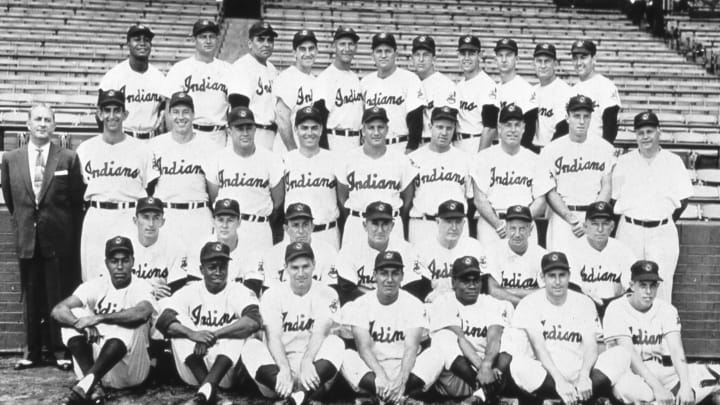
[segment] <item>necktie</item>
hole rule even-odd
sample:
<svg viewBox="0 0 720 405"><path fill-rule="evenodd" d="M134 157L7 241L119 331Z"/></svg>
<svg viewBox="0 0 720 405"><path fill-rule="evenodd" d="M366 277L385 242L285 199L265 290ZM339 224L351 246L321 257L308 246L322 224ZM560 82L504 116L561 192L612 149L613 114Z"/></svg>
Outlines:
<svg viewBox="0 0 720 405"><path fill-rule="evenodd" d="M33 182L33 189L36 197L39 195L42 185L44 174L45 164L42 153L42 149L38 148L35 163L35 168Z"/></svg>

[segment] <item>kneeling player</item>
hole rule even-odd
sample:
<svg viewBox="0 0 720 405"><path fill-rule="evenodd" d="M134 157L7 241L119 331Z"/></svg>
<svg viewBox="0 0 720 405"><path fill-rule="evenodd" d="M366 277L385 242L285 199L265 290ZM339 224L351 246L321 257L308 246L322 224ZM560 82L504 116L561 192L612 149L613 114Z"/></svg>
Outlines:
<svg viewBox="0 0 720 405"><path fill-rule="evenodd" d="M400 289L403 278L403 261L400 253L393 251L385 251L377 255L374 268L374 277L376 281L376 289L363 295L343 308L343 324L352 328L352 334L358 351L346 349L341 372L345 378L356 392L362 392L377 396L381 400L396 403L404 396L428 389L436 380L443 368L442 358L433 347L421 352L420 342L428 327L423 303L409 293Z"/></svg>
<svg viewBox="0 0 720 405"><path fill-rule="evenodd" d="M270 289L263 295L260 305L260 310L264 323L266 344L254 339L248 341L242 351L242 357L249 374L253 377L263 395L269 398L292 398L296 404L302 404L309 395L329 387L341 366L345 343L339 337L330 334L339 310L338 296L334 289L313 279L315 256L310 244L303 242L295 242L288 245L285 252L285 271L288 281Z"/></svg>
<svg viewBox="0 0 720 405"><path fill-rule="evenodd" d="M186 384L200 387L195 396L187 404L200 404L211 403L215 400L217 387L229 388L232 382L230 371L238 360L246 338L254 333L260 328L261 322L256 294L239 283L228 282L228 263L230 259L229 247L221 242L208 242L203 247L200 254L200 270L204 280L188 284L160 303L162 311L156 323L156 328L170 338L178 374Z"/></svg>
<svg viewBox="0 0 720 405"><path fill-rule="evenodd" d="M149 373L150 361L147 350L148 334L148 321L154 310L153 289L148 283L132 276L133 258L133 248L129 239L118 236L106 241L105 253L108 276L94 278L80 285L71 296L59 303L52 311L52 315L63 327L61 331L63 341L73 355L76 376L80 379L65 402L69 404L81 403L90 400L102 403L104 394L99 382L114 388L123 388L138 385L143 382Z"/></svg>

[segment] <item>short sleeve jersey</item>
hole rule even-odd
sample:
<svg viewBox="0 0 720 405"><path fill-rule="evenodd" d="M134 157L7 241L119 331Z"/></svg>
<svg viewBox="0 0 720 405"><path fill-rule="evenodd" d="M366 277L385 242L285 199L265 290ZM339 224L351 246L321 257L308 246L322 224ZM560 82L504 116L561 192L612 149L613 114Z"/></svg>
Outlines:
<svg viewBox="0 0 720 405"><path fill-rule="evenodd" d="M497 85L484 71L480 71L477 75L470 79L464 79L459 82L456 87L457 91L457 103L459 112L458 119L458 132L469 134L481 134L484 128L482 122L482 111L484 106L491 106L496 105Z"/></svg>
<svg viewBox="0 0 720 405"><path fill-rule="evenodd" d="M360 248L346 246L341 249L339 253L338 264L338 275L344 279L353 283L365 291L376 290L376 280L374 276L374 266L376 257L379 252L365 243L358 244ZM427 266L422 262L418 253L409 243L403 240L396 240L391 238L386 251L398 251L403 259L404 269L403 285L420 279L427 271Z"/></svg>
<svg viewBox="0 0 720 405"><path fill-rule="evenodd" d="M457 108L457 97L455 83L447 76L437 71L432 74L421 81L423 92L427 101L426 108L424 112L423 127L423 137L428 139L431 135L430 131L431 117L432 109L446 106L454 108Z"/></svg>
<svg viewBox="0 0 720 405"><path fill-rule="evenodd" d="M620 283L623 289L629 286L630 268L637 259L630 249L620 241L614 238L609 238L608 243L602 251L598 251L590 245L586 238L581 238L574 241L573 248L567 252L570 266L570 281L575 283L582 287L584 291L588 291L602 298L612 298L616 296L615 289L616 283Z"/></svg>
<svg viewBox="0 0 720 405"><path fill-rule="evenodd" d="M145 301L155 306L155 300L152 294L152 287L146 281L132 277L130 284L123 288L118 289L113 285L110 277L97 277L81 284L72 294L82 302L84 307L91 311L94 315L103 315L115 313L124 310L132 308L144 301Z"/></svg>
<svg viewBox="0 0 720 405"><path fill-rule="evenodd" d="M222 125L226 123L226 113L228 109L228 82L230 78L231 66L228 62L215 58L212 62L208 63L199 60L194 56L182 60L171 67L167 75L167 80L172 92L184 91L192 97L194 105L194 123L201 125Z"/></svg>
<svg viewBox="0 0 720 405"><path fill-rule="evenodd" d="M269 60L264 65L259 62L250 54L246 54L233 63L231 70L231 79L229 80L228 87L229 94L240 94L249 98L249 109L253 111L256 122L262 125L268 125L275 121L275 103L276 99L273 93L273 84L278 74L277 70Z"/></svg>
<svg viewBox="0 0 720 405"><path fill-rule="evenodd" d="M611 80L600 74L596 74L587 80L576 83L572 88L572 96L580 94L591 98L594 102L594 110L589 125L588 136L595 136L602 137L603 133L603 122L602 117L605 109L615 106L622 107L618 89Z"/></svg>
<svg viewBox="0 0 720 405"><path fill-rule="evenodd" d="M460 238L455 246L451 249L449 249L439 243L437 239L437 235L427 235L427 237L422 239L415 245L415 249L418 253L420 260L424 265L423 270L427 269L427 273L422 274L427 278L431 280L449 280L452 276L452 265L457 258L465 256L471 256L476 258L480 265L480 269L484 274L489 271L489 265L487 256L484 252L485 250L476 239L465 236Z"/></svg>
<svg viewBox="0 0 720 405"><path fill-rule="evenodd" d="M521 256L510 248L507 240L501 240L496 245L494 249L490 249L491 262L496 266L490 270L492 275L502 288L525 289L534 289L545 286L542 277L541 263L542 257L548 252L538 244L529 243L526 251Z"/></svg>
<svg viewBox="0 0 720 405"><path fill-rule="evenodd" d="M311 157L306 157L297 149L286 153L285 158L285 206L300 202L310 206L315 224L324 224L336 220L339 215L337 199L338 157L333 152L322 149L315 155Z"/></svg>
<svg viewBox="0 0 720 405"><path fill-rule="evenodd" d="M397 68L389 77L379 78L377 72L370 73L359 82L364 96L365 108L381 107L386 110L389 120L389 130L388 135L389 139L408 134L409 130L406 123L406 117L408 113L426 104L426 98L423 92L421 81L416 74L402 68Z"/></svg>
<svg viewBox="0 0 720 405"><path fill-rule="evenodd" d="M555 78L552 82L544 86L538 84L533 87L532 101L538 106L538 126L533 143L539 146L545 146L551 141L554 135L557 124L566 119L566 107L569 100L573 95L571 88L566 82L559 78Z"/></svg>
<svg viewBox="0 0 720 405"><path fill-rule="evenodd" d="M469 180L472 164L471 157L459 149L452 147L447 151L441 153L433 151L426 145L408 155L412 163L418 171L418 175L415 179L415 191L410 217L420 217L424 215L436 215L438 206L448 199L463 201L472 197L472 190Z"/></svg>
<svg viewBox="0 0 720 405"><path fill-rule="evenodd" d="M141 244L135 235L132 239L132 244L134 248L134 254L133 277L151 282L157 280L169 283L186 278L187 274L187 252L185 246L179 241L175 235L167 234L161 232L156 242L151 245L146 247Z"/></svg>
<svg viewBox="0 0 720 405"><path fill-rule="evenodd" d="M324 100L329 113L326 127L329 129L336 129L359 130L361 127L361 118L363 113L364 103L359 79L356 73L350 70L339 70L332 64L319 74L315 82L316 88L313 94L315 101Z"/></svg>
<svg viewBox="0 0 720 405"><path fill-rule="evenodd" d="M537 107L536 103L532 99L533 87L522 77L517 74L514 78L507 82L497 84L496 104L500 110L501 109L510 104L514 104L522 109L525 113Z"/></svg>
<svg viewBox="0 0 720 405"><path fill-rule="evenodd" d="M242 224L238 230L238 241L236 247L230 251L230 255L231 259L228 264L228 280L241 283L250 279L263 281L263 275L253 263L258 263L249 258L254 257L254 252L250 251L244 247L251 246L254 236L243 231ZM211 234L196 238L198 242L188 247L187 274L196 278L202 279L203 277L200 271L200 253L203 246L208 242L215 242L219 240L215 234Z"/></svg>
<svg viewBox="0 0 720 405"><path fill-rule="evenodd" d="M241 260L250 261L250 265L256 268L255 273L263 274L264 281L264 285L269 288L286 284L288 277L285 271L285 251L289 243L286 236L286 239L258 255L250 255L250 260L246 257ZM337 272L338 252L332 245L320 239L316 239L312 240L311 245L315 258L315 266L313 274L313 279L319 281L319 284L337 284Z"/></svg>
<svg viewBox="0 0 720 405"><path fill-rule="evenodd" d="M300 108L311 105L314 101L314 90L316 77L312 74L307 74L302 72L294 66L290 66L278 75L273 85L273 91L276 99L281 100L291 110L290 123L294 122L295 115Z"/></svg>

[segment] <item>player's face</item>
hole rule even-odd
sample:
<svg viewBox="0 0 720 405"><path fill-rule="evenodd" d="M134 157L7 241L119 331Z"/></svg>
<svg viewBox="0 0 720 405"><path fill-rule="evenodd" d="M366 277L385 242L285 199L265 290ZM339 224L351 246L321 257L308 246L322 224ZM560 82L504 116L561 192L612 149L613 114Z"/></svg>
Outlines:
<svg viewBox="0 0 720 405"><path fill-rule="evenodd" d="M459 53L459 57L461 68L464 73L472 73L480 69L480 52L473 50L461 50Z"/></svg>
<svg viewBox="0 0 720 405"><path fill-rule="evenodd" d="M394 68L396 60L396 52L393 48L388 45L383 44L378 46L374 49L372 54L375 65L378 70L383 71L388 71Z"/></svg>
<svg viewBox="0 0 720 405"><path fill-rule="evenodd" d="M500 136L502 143L510 147L514 147L520 144L525 127L524 121L515 119L511 119L503 123L498 123L498 132Z"/></svg>
<svg viewBox="0 0 720 405"><path fill-rule="evenodd" d="M500 73L507 73L514 72L516 64L517 59L517 55L513 51L505 49L501 49L495 53L496 62Z"/></svg>
<svg viewBox="0 0 720 405"><path fill-rule="evenodd" d="M147 36L143 34L139 34L128 38L127 44L130 55L131 56L137 59L144 60L148 59L152 48L151 39Z"/></svg>
<svg viewBox="0 0 720 405"><path fill-rule="evenodd" d="M317 47L315 43L311 41L306 41L300 44L299 44L295 51L295 57L297 62L303 67L309 69L312 67L315 61L317 53Z"/></svg>
<svg viewBox="0 0 720 405"><path fill-rule="evenodd" d="M545 284L546 293L550 296L557 298L564 297L567 293L569 281L569 271L559 269L555 270L551 270L543 274L543 277Z"/></svg>
<svg viewBox="0 0 720 405"><path fill-rule="evenodd" d="M473 273L464 275L461 277L456 277L452 278L452 287L455 292L456 297L462 304L471 304L476 302L480 292L481 280L480 274L474 274Z"/></svg>
<svg viewBox="0 0 720 405"><path fill-rule="evenodd" d="M151 212L142 212L133 218L134 222L138 229L139 234L147 238L154 239L158 237L160 228L164 225L165 220L162 213L149 211Z"/></svg>
<svg viewBox="0 0 720 405"><path fill-rule="evenodd" d="M286 272L290 285L292 289L303 289L307 288L311 285L313 272L314 272L314 261L308 257L299 257L287 263L286 264Z"/></svg>
<svg viewBox="0 0 720 405"><path fill-rule="evenodd" d="M388 125L385 121L381 120L372 120L363 124L362 130L364 138L364 142L374 147L378 147L385 144L387 134L389 129Z"/></svg>
<svg viewBox="0 0 720 405"><path fill-rule="evenodd" d="M297 219L293 219L289 220L285 226L285 230L288 235L290 239L291 243L299 242L303 242L310 243L311 237L313 230L313 224L312 220L304 218Z"/></svg>
<svg viewBox="0 0 720 405"><path fill-rule="evenodd" d="M214 217L214 228L216 235L220 238L226 239L232 237L233 237L237 234L237 230L240 224L240 220L237 216L231 215L218 215Z"/></svg>
<svg viewBox="0 0 720 405"><path fill-rule="evenodd" d="M44 106L37 106L31 110L27 124L31 140L37 144L44 144L49 141L55 128L55 124L54 117L50 109Z"/></svg>
<svg viewBox="0 0 720 405"><path fill-rule="evenodd" d="M509 245L521 249L526 247L531 233L532 233L533 223L514 219L506 222L506 232Z"/></svg>
<svg viewBox="0 0 720 405"><path fill-rule="evenodd" d="M649 126L641 127L635 131L637 140L638 148L641 152L653 152L659 149L660 136L660 132L657 127Z"/></svg>
<svg viewBox="0 0 720 405"><path fill-rule="evenodd" d="M223 289L227 283L228 271L228 259L218 258L201 263L200 269L204 279L204 282L209 291L218 291Z"/></svg>
<svg viewBox="0 0 720 405"><path fill-rule="evenodd" d="M254 138L256 129L255 125L251 124L239 124L241 125L230 126L230 135L234 146L241 148L249 148L254 146Z"/></svg>
<svg viewBox="0 0 720 405"><path fill-rule="evenodd" d="M319 142L322 131L322 127L321 124L312 120L307 120L300 123L296 128L296 132L300 143L304 148L313 150L319 148Z"/></svg>
<svg viewBox="0 0 720 405"><path fill-rule="evenodd" d="M432 53L427 50L423 49L419 49L412 54L412 59L415 71L418 75L425 77L433 67L435 61L435 57Z"/></svg>
<svg viewBox="0 0 720 405"><path fill-rule="evenodd" d="M173 124L173 129L179 132L183 133L192 129L192 123L194 118L194 114L193 109L185 105L180 104L174 106L169 110L171 119Z"/></svg>
<svg viewBox="0 0 720 405"><path fill-rule="evenodd" d="M459 239L462 233L465 221L465 218L438 218L437 220L439 233L445 240L450 241L455 241Z"/></svg>
<svg viewBox="0 0 720 405"><path fill-rule="evenodd" d="M131 280L132 268L134 264L134 257L124 252L117 252L108 257L106 257L105 262L107 268L112 282L115 288L128 285Z"/></svg>
<svg viewBox="0 0 720 405"><path fill-rule="evenodd" d="M432 122L431 129L431 142L442 149L449 147L452 141L454 132L456 127L455 122L447 120L441 119L443 120L437 120Z"/></svg>
<svg viewBox="0 0 720 405"><path fill-rule="evenodd" d="M633 306L640 310L645 310L651 307L657 295L659 284L657 281L644 281L632 281L630 285L633 292L630 298L634 305Z"/></svg>
<svg viewBox="0 0 720 405"><path fill-rule="evenodd" d="M586 136L589 128L589 124L591 119L591 112L586 110L577 110L568 112L568 116L567 119L569 127L569 135L581 138Z"/></svg>
<svg viewBox="0 0 720 405"><path fill-rule="evenodd" d="M604 243L608 241L610 234L614 228L614 223L612 220L604 218L596 218L592 219L587 219L584 224L585 232L589 240L592 240L598 243Z"/></svg>
<svg viewBox="0 0 720 405"><path fill-rule="evenodd" d="M394 222L392 220L382 219L372 219L364 222L364 227L368 235L368 241L375 243L386 243L389 239L392 230L394 226Z"/></svg>
<svg viewBox="0 0 720 405"><path fill-rule="evenodd" d="M201 33L194 38L195 44L195 48L197 53L204 56L213 57L216 51L219 44L218 35L213 32L207 31Z"/></svg>
<svg viewBox="0 0 720 405"><path fill-rule="evenodd" d="M350 64L355 56L357 49L357 43L350 38L346 37L342 37L334 41L335 55L336 59L337 59L344 64Z"/></svg>
<svg viewBox="0 0 720 405"><path fill-rule="evenodd" d="M544 55L540 55L534 58L534 64L536 75L540 80L546 79L550 79L554 77L557 64L556 60L554 58Z"/></svg>
<svg viewBox="0 0 720 405"><path fill-rule="evenodd" d="M98 110L98 118L103 122L104 128L110 132L116 132L122 130L122 122L127 118L127 113L124 108L119 106L113 105L107 105Z"/></svg>
<svg viewBox="0 0 720 405"><path fill-rule="evenodd" d="M257 59L263 61L267 60L272 54L274 49L274 38L271 36L264 35L253 37L248 40L249 52Z"/></svg>
<svg viewBox="0 0 720 405"><path fill-rule="evenodd" d="M595 57L588 54L572 54L573 65L578 76L582 79L586 78L594 71L595 63Z"/></svg>
<svg viewBox="0 0 720 405"><path fill-rule="evenodd" d="M378 296L389 298L392 297L397 296L403 277L403 272L402 268L392 267L387 267L383 268L377 269L374 272L375 276Z"/></svg>

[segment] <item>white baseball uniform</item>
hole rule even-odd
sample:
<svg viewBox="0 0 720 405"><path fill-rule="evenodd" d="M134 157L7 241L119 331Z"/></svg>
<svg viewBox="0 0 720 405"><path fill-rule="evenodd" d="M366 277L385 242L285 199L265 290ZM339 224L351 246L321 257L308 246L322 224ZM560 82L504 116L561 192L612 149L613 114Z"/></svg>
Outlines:
<svg viewBox="0 0 720 405"><path fill-rule="evenodd" d="M267 126L275 123L275 106L276 98L273 94L273 83L279 73L273 64L269 61L262 65L255 57L248 53L240 58L232 64L230 78L228 82L228 94L240 94L249 98L250 102L248 108L253 112L256 124ZM257 128L255 137L257 145L263 147L268 150L272 150L275 136L275 132L267 129Z"/></svg>
<svg viewBox="0 0 720 405"><path fill-rule="evenodd" d="M371 247L366 240L363 244L352 247L343 246L339 253L338 262L338 272L339 276L346 280L355 284L363 291L372 291L376 289L376 281L374 275L374 269L376 256L381 252ZM404 275L402 284L405 285L413 281L419 280L428 272L427 266L421 259L418 252L410 244L403 240L399 239L391 239L385 251L395 251L399 252L403 260L404 268Z"/></svg>
<svg viewBox="0 0 720 405"><path fill-rule="evenodd" d="M431 126L431 113L434 108L447 106L453 108L457 108L457 97L455 83L445 74L436 71L432 74L421 81L422 88L427 102L423 117L423 140L428 141L431 136L430 128Z"/></svg>
<svg viewBox="0 0 720 405"><path fill-rule="evenodd" d="M325 106L329 112L326 129L339 131L328 135L329 150L348 151L360 145L360 137L359 132L362 125L361 120L364 104L360 81L356 73L351 70L341 70L331 64L318 75L316 81L316 88L313 93L314 101L325 100ZM348 135L345 130L359 133L354 135Z"/></svg>
<svg viewBox="0 0 720 405"><path fill-rule="evenodd" d="M249 266L256 268L255 273L264 275L264 285L271 289L277 286L286 284L288 276L285 273L285 253L287 246L291 243L287 238L266 251L262 252L258 255L252 255L249 259L246 257L241 260L250 261ZM337 269L338 257L338 252L335 247L321 239L315 239L313 234L313 238L311 245L315 258L315 266L313 275L313 279L317 280L321 284L336 284L338 271Z"/></svg>
<svg viewBox="0 0 720 405"><path fill-rule="evenodd" d="M569 100L574 94L568 84L563 80L556 77L553 81L548 84L543 86L539 83L533 87L533 93L531 99L538 108L538 125L535 136L532 143L537 146L545 146L552 140L557 124L566 118L566 107Z"/></svg>
<svg viewBox="0 0 720 405"><path fill-rule="evenodd" d="M231 259L228 264L228 280L242 283L246 280L263 280L263 273L259 270L257 265L258 261L247 258L254 257L256 252L247 246L251 246L255 237L252 233L241 232L240 229L248 223L242 221L238 232L238 241L235 247L231 246L230 255ZM202 279L203 277L200 271L200 253L203 246L209 242L218 242L217 236L213 234L209 234L204 237L197 238L195 242L188 248L187 274L198 279Z"/></svg>
<svg viewBox="0 0 720 405"><path fill-rule="evenodd" d="M616 283L620 283L622 292L629 286L630 278L630 268L637 259L636 257L625 244L611 237L603 250L599 251L590 245L586 236L575 241L573 248L567 251L568 261L570 265L570 281L580 286L584 292L591 294L599 298L606 299L616 297L620 291L616 291Z"/></svg>
<svg viewBox="0 0 720 405"><path fill-rule="evenodd" d="M483 273L489 272L494 266L488 260L485 250L477 240L466 236L462 236L454 247L449 249L441 244L438 240L437 230L434 235L426 235L413 245L420 258L420 262L424 264L423 269L428 269L422 275L431 280L435 294L440 294L451 289L452 265L456 259L465 256L471 256L476 258L480 264L480 268Z"/></svg>
<svg viewBox="0 0 720 405"><path fill-rule="evenodd" d="M595 73L592 77L584 81L580 81L572 87L572 97L579 94L591 98L594 103L594 110L589 125L588 136L597 136L602 138L603 132L603 123L602 116L605 109L615 106L622 107L618 89L612 81L601 74Z"/></svg>
<svg viewBox="0 0 720 405"><path fill-rule="evenodd" d="M278 101L282 101L290 110L290 122L293 127L297 111L307 106L311 106L314 101L314 90L316 78L312 73L308 74L303 73L293 65L291 65L277 76L273 85L273 91L274 95ZM277 153L287 153L287 149L280 138L276 137L275 143L273 149ZM293 130L293 135L297 144L297 136Z"/></svg>
<svg viewBox="0 0 720 405"><path fill-rule="evenodd" d="M519 75L515 75L514 78L507 82L501 82L497 84L496 93L496 105L500 110L504 107L510 104L514 104L522 109L523 112L525 113L537 107L537 104L532 100L533 88L524 78Z"/></svg>
<svg viewBox="0 0 720 405"><path fill-rule="evenodd" d="M457 146L468 153L474 154L478 152L480 138L484 128L482 120L482 111L485 106L492 106L496 105L497 85L484 71L480 71L477 75L469 79L462 78L456 86L457 92L457 102L459 111L457 132L460 138L456 143Z"/></svg>

